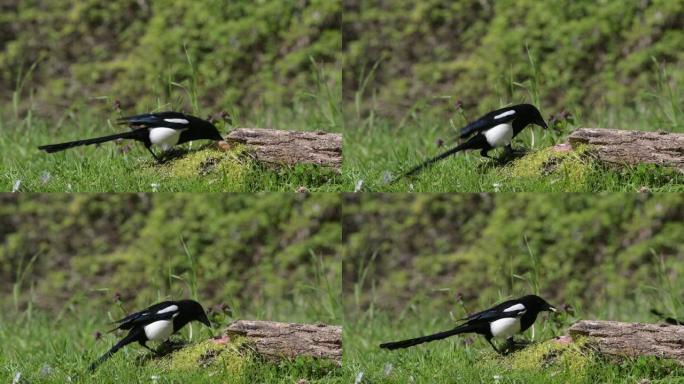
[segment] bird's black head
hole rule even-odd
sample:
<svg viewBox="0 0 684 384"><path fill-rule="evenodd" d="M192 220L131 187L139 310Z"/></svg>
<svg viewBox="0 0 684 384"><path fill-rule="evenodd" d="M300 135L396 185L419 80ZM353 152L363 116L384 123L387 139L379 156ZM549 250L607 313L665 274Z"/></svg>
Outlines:
<svg viewBox="0 0 684 384"><path fill-rule="evenodd" d="M210 140L220 141L224 139L216 127L212 122L193 116L188 115L184 115L189 121L190 119L192 129L184 132L184 140L180 140L183 142L193 140L207 139Z"/></svg>
<svg viewBox="0 0 684 384"><path fill-rule="evenodd" d="M516 109L526 118L528 124L534 124L539 126L543 128L543 129L547 129L548 127L542 116L540 112L534 105L528 104L519 104Z"/></svg>
<svg viewBox="0 0 684 384"><path fill-rule="evenodd" d="M218 141L220 141L224 139L218 130L211 122L204 120L203 121L203 128L205 132L207 135L207 139Z"/></svg>
<svg viewBox="0 0 684 384"><path fill-rule="evenodd" d="M176 303L179 307L181 314L185 314L188 321L198 321L207 326L211 328L211 324L208 318L204 309L201 304L196 301L192 300L183 300Z"/></svg>
<svg viewBox="0 0 684 384"><path fill-rule="evenodd" d="M519 301L527 308L532 311L538 312L545 311L557 312L557 309L551 305L542 298L536 295L528 295L520 298Z"/></svg>

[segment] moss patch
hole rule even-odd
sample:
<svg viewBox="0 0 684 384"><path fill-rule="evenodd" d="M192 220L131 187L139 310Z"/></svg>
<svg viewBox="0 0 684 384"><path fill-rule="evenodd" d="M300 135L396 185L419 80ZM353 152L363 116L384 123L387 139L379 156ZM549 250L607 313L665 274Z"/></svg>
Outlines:
<svg viewBox="0 0 684 384"><path fill-rule="evenodd" d="M586 340L580 339L569 343L560 343L555 340L551 340L541 343L537 343L507 357L506 362L512 370L525 370L536 371L540 369L552 372L569 372L577 381L581 381L587 373L593 361L593 355L585 348Z"/></svg>
<svg viewBox="0 0 684 384"><path fill-rule="evenodd" d="M585 383L591 375L592 369L597 362L595 356L586 346L586 340L579 339L569 343L563 343L555 339L532 344L520 350L501 357L493 351L487 351L476 364L479 370L484 372L493 371L499 376L510 379L510 382L519 382L515 378L528 378L533 377L550 382L573 383Z"/></svg>
<svg viewBox="0 0 684 384"><path fill-rule="evenodd" d="M219 182L232 186L245 186L248 180L248 176L252 171L252 163L246 155L246 146L238 145L227 151L221 151L215 148L208 147L195 151L191 151L179 158L172 159L161 165L156 165L142 171L148 173L153 172L161 175L165 178L183 178L190 179L195 178L210 179L210 182Z"/></svg>
<svg viewBox="0 0 684 384"><path fill-rule="evenodd" d="M210 369L219 370L229 374L234 377L241 377L248 374L248 369L253 361L253 357L247 345L246 339L242 338L237 338L228 343L220 344L211 339L187 346L160 359L155 360L150 363L155 365L162 369L170 371L188 371L200 369Z"/></svg>
<svg viewBox="0 0 684 384"><path fill-rule="evenodd" d="M586 146L581 146L570 151L560 151L551 147L529 154L513 162L505 167L500 171L503 176L518 180L542 179L548 183L559 183L563 185L564 189L571 190L585 190L587 187L594 168L594 164L589 155L589 148Z"/></svg>

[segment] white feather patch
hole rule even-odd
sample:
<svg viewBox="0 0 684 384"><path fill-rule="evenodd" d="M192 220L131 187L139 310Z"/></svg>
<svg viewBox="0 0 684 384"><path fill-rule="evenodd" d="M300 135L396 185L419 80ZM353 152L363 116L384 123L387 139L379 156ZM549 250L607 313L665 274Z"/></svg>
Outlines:
<svg viewBox="0 0 684 384"><path fill-rule="evenodd" d="M173 332L173 320L161 320L149 324L144 327L145 336L146 336L148 340L157 341L165 341L170 337Z"/></svg>
<svg viewBox="0 0 684 384"><path fill-rule="evenodd" d="M512 125L508 123L504 123L495 126L484 132L485 137L490 146L495 148L504 146L510 144L513 136L513 132Z"/></svg>
<svg viewBox="0 0 684 384"><path fill-rule="evenodd" d="M519 332L521 327L519 318L503 318L494 321L490 323L490 330L491 334L495 337L502 338L506 338L511 336Z"/></svg>
<svg viewBox="0 0 684 384"><path fill-rule="evenodd" d="M178 310L178 306L174 305L171 305L163 309L158 311L157 314L160 314L169 312L173 312Z"/></svg>
<svg viewBox="0 0 684 384"><path fill-rule="evenodd" d="M511 307L506 308L503 312L522 311L523 311L527 308L521 303L517 303L519 304L512 305Z"/></svg>
<svg viewBox="0 0 684 384"><path fill-rule="evenodd" d="M510 110L508 111L507 111L495 116L494 117L495 120L498 119L515 114L516 113L515 110Z"/></svg>
<svg viewBox="0 0 684 384"><path fill-rule="evenodd" d="M184 124L188 124L189 122L188 120L180 118L172 118L170 119L164 119L164 121L171 123Z"/></svg>
<svg viewBox="0 0 684 384"><path fill-rule="evenodd" d="M160 146L165 150L166 150L178 143L180 137L181 131L175 129L164 127L158 127L149 129L149 134L150 142L154 145Z"/></svg>

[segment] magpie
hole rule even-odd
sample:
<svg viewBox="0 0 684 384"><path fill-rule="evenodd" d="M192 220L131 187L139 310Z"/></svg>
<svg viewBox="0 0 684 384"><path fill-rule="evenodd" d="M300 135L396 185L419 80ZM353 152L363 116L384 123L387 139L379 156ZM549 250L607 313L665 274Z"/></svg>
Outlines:
<svg viewBox="0 0 684 384"><path fill-rule="evenodd" d="M422 337L400 341L381 344L380 348L391 350L410 347L427 342L443 339L455 335L467 333L475 333L484 336L488 342L497 353L504 354L492 342L492 338L507 338L508 343L512 343L512 335L526 331L534 323L539 312L544 311L557 312L556 308L552 306L539 296L533 295L528 295L515 299L506 301L486 310L472 314L462 319L463 323L450 330Z"/></svg>
<svg viewBox="0 0 684 384"><path fill-rule="evenodd" d="M201 304L192 300L181 300L179 301L166 301L155 304L141 311L129 315L115 322L117 326L108 332L119 330L128 330L128 334L97 360L90 365L91 372L123 347L131 343L136 342L151 351L155 352L145 344L149 341L164 341L191 321L198 321L209 327L212 327Z"/></svg>
<svg viewBox="0 0 684 384"><path fill-rule="evenodd" d="M513 152L511 145L511 140L530 124L535 124L547 130L547 125L537 108L530 104L519 104L493 111L468 124L461 129L460 139L470 138L467 141L445 152L414 167L400 177L407 177L417 173L426 167L436 162L460 151L467 150L479 149L481 156L489 158L488 152L495 148L504 147L507 153Z"/></svg>
<svg viewBox="0 0 684 384"><path fill-rule="evenodd" d="M70 148L85 145L97 144L119 139L130 139L142 142L155 159L160 162L159 157L150 149L153 145L161 147L162 151L166 151L175 145L184 143L189 141L206 139L219 141L224 139L217 129L211 122L189 115L178 112L167 112L153 113L124 117L117 120L117 124L130 126L131 131L100 137L55 144L39 146L38 148L49 153L57 152Z"/></svg>

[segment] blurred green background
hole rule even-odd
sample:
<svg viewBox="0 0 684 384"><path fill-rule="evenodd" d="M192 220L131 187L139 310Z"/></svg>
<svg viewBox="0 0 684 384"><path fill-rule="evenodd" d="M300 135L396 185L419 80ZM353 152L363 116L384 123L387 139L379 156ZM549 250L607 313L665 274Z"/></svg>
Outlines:
<svg viewBox="0 0 684 384"><path fill-rule="evenodd" d="M684 242L684 197L680 194L552 194L489 194L346 194L343 209L344 268L343 279L346 313L367 316L381 312L431 318L457 311L459 319L463 303L469 312L488 306L503 298L537 292L557 306L569 304L584 318L598 317L616 320L655 321L648 309L654 308L684 318Z"/></svg>
<svg viewBox="0 0 684 384"><path fill-rule="evenodd" d="M322 85L338 90L341 77L339 58L341 47L341 2L328 0L248 1L218 0L204 1L182 0L124 0L106 1L96 0L64 1L8 0L0 4L0 98L8 108L11 103L17 115L30 110L37 114L61 116L64 112L82 109L111 109L116 101L125 109L138 112L172 107L203 114L225 110L235 115L252 116L303 103L316 103L313 96Z"/></svg>
<svg viewBox="0 0 684 384"><path fill-rule="evenodd" d="M24 312L38 309L60 313L75 311L82 315L121 302L126 310L130 311L166 298L196 297L208 308L221 304L229 305L236 316L251 316L276 320L341 322L340 199L336 194L174 194L21 194L0 194L0 307L6 315L12 309Z"/></svg>
<svg viewBox="0 0 684 384"><path fill-rule="evenodd" d="M362 117L371 114L407 119L418 110L446 115L455 113L454 104L461 101L469 119L507 103L531 102L540 106L545 116L565 110L598 120L597 115L616 113L631 116L643 114L656 115L651 129L681 129L682 96L678 88L684 79L684 2L676 0L633 1L611 0L595 1L477 0L375 1L345 0L343 28L344 97L348 107Z"/></svg>

